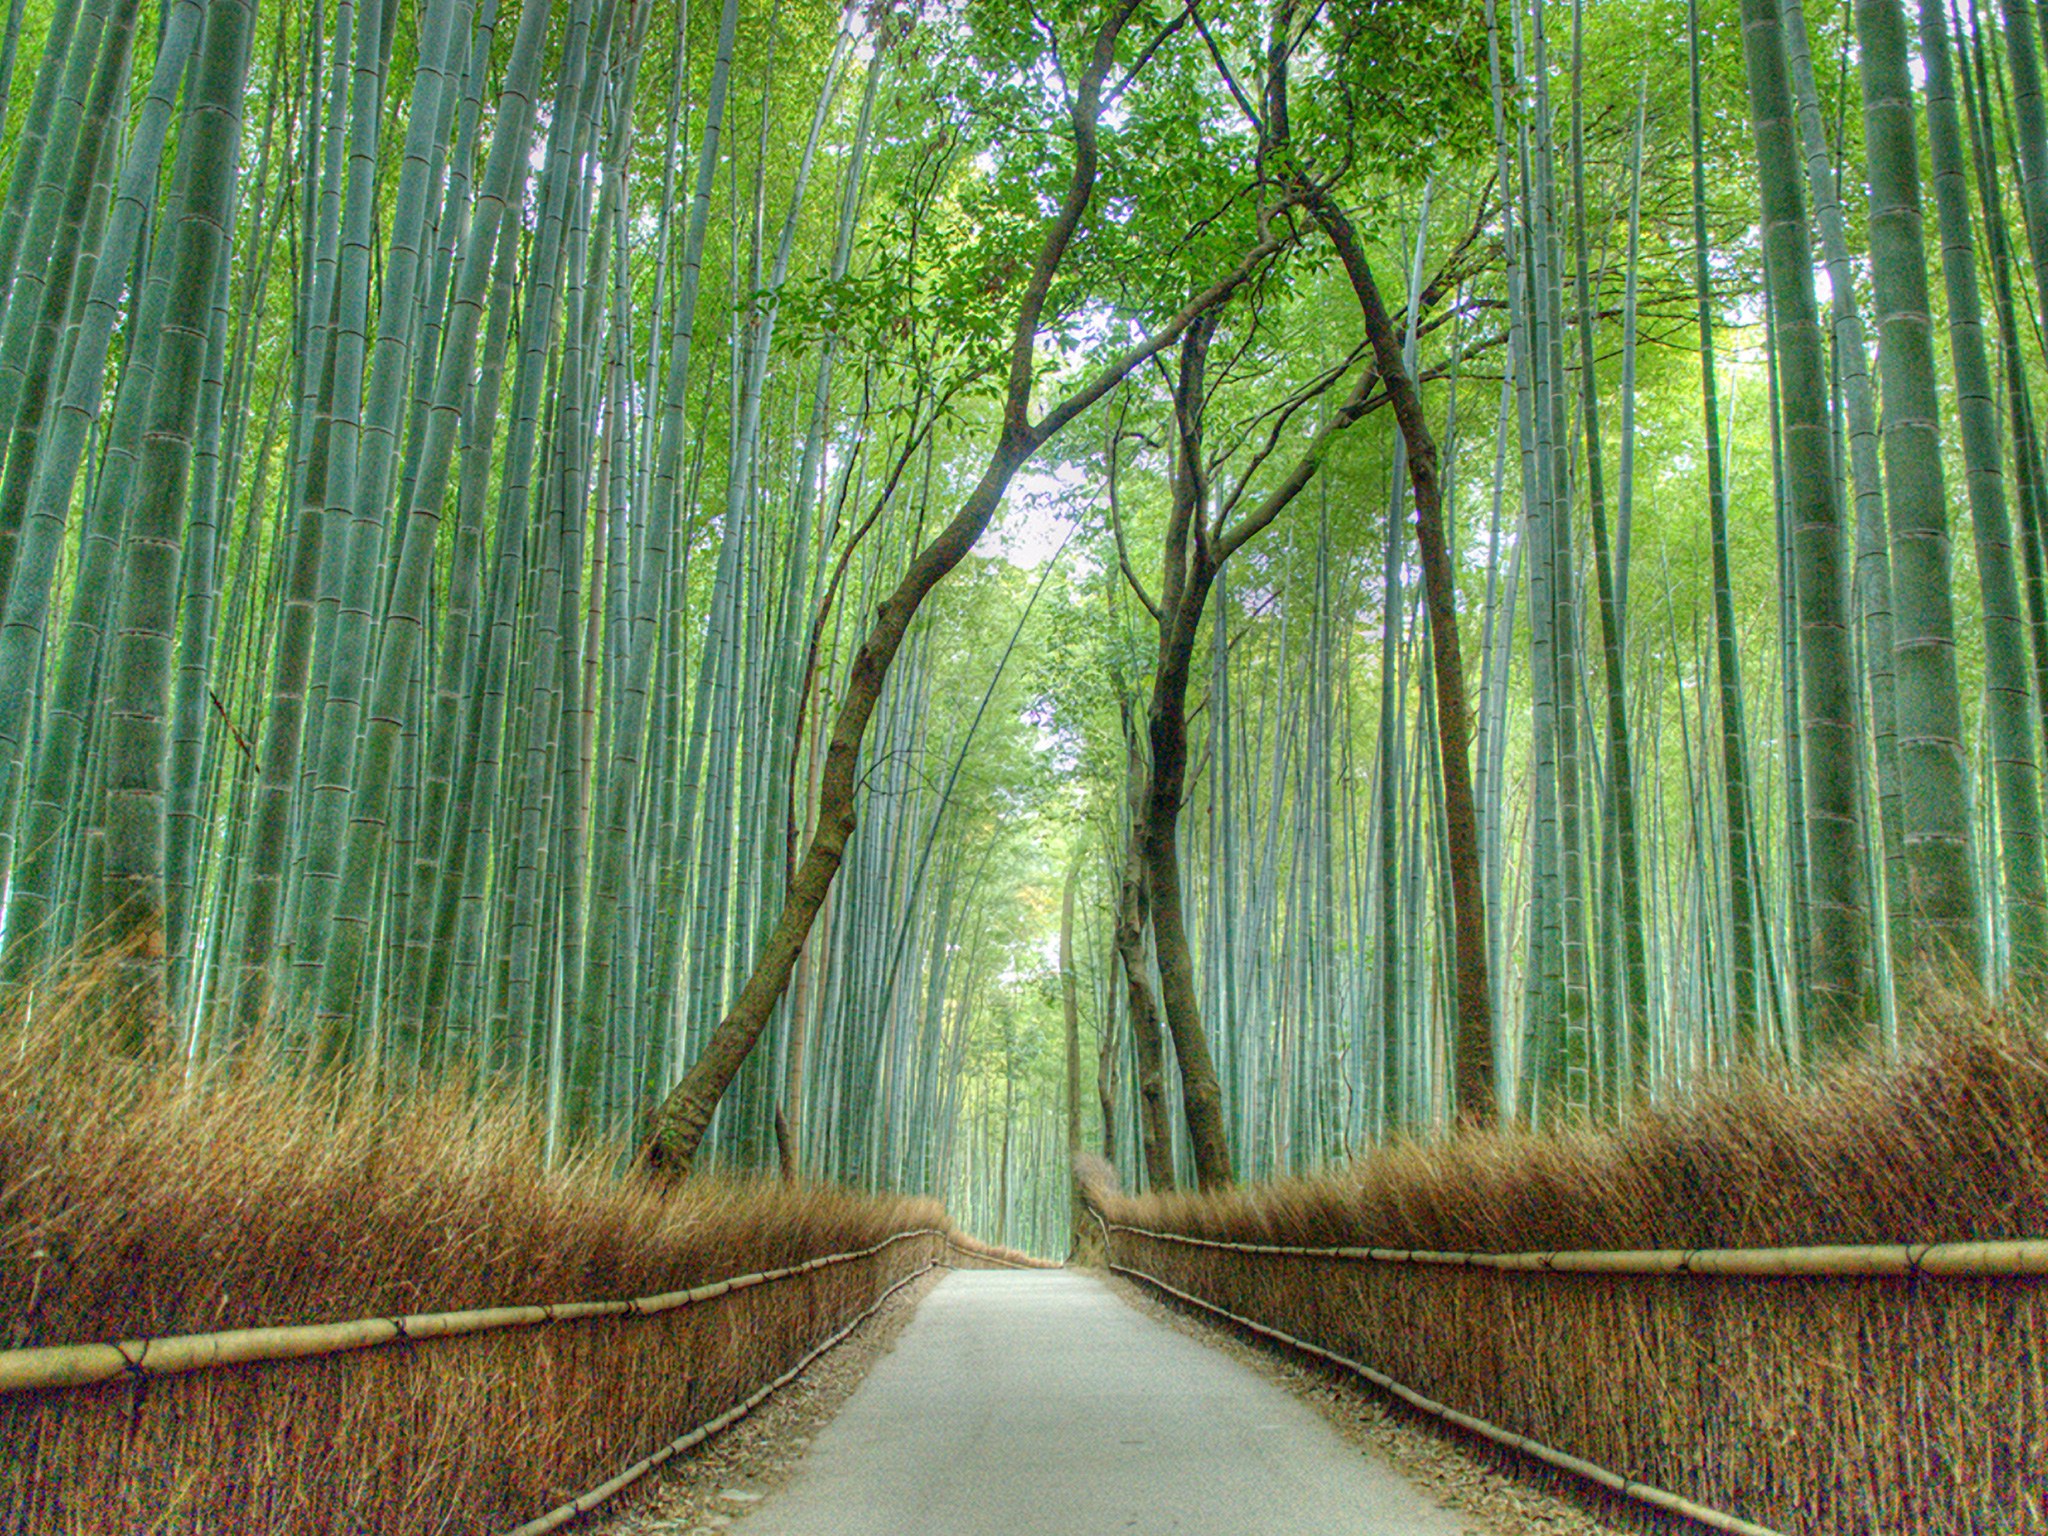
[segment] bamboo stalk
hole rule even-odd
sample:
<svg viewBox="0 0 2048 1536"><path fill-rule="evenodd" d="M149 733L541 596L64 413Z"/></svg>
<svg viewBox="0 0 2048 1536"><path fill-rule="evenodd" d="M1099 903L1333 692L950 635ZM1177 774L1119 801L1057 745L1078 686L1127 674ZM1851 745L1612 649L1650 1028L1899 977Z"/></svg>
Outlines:
<svg viewBox="0 0 2048 1536"><path fill-rule="evenodd" d="M353 1320L341 1323L245 1329L142 1341L54 1346L0 1352L0 1395L90 1385L126 1376L145 1381L229 1366L334 1355L401 1341L411 1343L489 1331L627 1315L644 1317L708 1301L735 1291L874 1256L894 1244L917 1237L943 1235L932 1227L897 1234L867 1249L818 1257L792 1266L723 1279L692 1288L640 1298L516 1306Z"/></svg>

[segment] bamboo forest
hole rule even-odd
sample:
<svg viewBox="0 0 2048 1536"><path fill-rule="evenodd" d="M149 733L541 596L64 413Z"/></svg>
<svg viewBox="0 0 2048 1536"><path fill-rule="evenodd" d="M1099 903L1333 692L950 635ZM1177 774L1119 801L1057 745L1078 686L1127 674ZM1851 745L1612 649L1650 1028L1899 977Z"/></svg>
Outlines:
<svg viewBox="0 0 2048 1536"><path fill-rule="evenodd" d="M2041 755L2048 750L2048 352L2048 15L2019 0L510 0L10 0L0 58L0 983L17 1018L52 1012L88 972L125 1050L203 1076L247 1057L511 1095L533 1107L550 1161L609 1145L623 1168L754 1170L942 1199L969 1230L1041 1255L1066 1252L1071 1151L1097 1152L1132 1191L1264 1181L1471 1126L1604 1127L1736 1068L1782 1079L1908 1047L1932 998L2023 995L2048 973Z"/></svg>

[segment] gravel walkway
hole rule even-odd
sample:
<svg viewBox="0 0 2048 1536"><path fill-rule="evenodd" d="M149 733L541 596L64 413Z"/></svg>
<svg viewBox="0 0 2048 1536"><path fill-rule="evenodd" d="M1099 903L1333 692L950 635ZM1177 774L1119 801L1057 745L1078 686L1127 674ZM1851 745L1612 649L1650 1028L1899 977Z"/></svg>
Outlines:
<svg viewBox="0 0 2048 1536"><path fill-rule="evenodd" d="M1391 1462L1435 1502L1465 1517L1458 1528L1490 1536L1616 1536L1620 1533L1669 1533L1681 1528L1514 1458L1447 1433L1422 1417L1388 1402L1371 1388L1167 1304L1142 1286L1095 1272L1119 1298L1140 1313L1224 1353L1304 1401L1354 1444ZM917 1307L946 1273L941 1269L908 1287L877 1316L756 1413L613 1506L609 1516L584 1528L608 1536L715 1536L742 1521L736 1536L773 1522L743 1519L790 1482L818 1433L831 1422L880 1358L892 1351ZM1249 1528L1270 1532L1280 1528L1254 1520Z"/></svg>
<svg viewBox="0 0 2048 1536"><path fill-rule="evenodd" d="M897 1344L814 1443L786 1489L738 1522L737 1536L1155 1536L1238 1536L1246 1527L1329 1536L1498 1536L1445 1505L1383 1457L1356 1449L1298 1398L1241 1362L1126 1305L1096 1274L1071 1269L951 1274L926 1300Z"/></svg>

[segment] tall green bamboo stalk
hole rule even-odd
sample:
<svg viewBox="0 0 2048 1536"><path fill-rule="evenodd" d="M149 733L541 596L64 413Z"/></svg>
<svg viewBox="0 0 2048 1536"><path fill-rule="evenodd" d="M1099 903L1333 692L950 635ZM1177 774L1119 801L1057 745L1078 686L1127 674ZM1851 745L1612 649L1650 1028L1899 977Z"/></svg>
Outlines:
<svg viewBox="0 0 2048 1536"><path fill-rule="evenodd" d="M1775 315L1782 400L1787 501L1796 557L1800 626L1802 739L1807 837L1812 870L1812 1021L1816 1037L1829 1048L1856 1045L1868 1040L1868 926L1862 867L1854 670L1844 609L1846 556L1833 472L1824 363L1815 303L1809 233L1794 144L1790 94L1775 0L1743 0L1741 11L1763 225L1766 275ZM1926 703L1931 715L1938 711L1939 687L1931 682ZM1930 596L1926 633L1939 627L1931 611L1942 604ZM1895 597L1904 587L1894 540ZM1901 414L1900 431L1918 431L1915 418ZM1893 468L1894 523L1899 492ZM1930 897L1930 912L1950 910ZM1929 666L1938 673L1941 659L1929 656Z"/></svg>

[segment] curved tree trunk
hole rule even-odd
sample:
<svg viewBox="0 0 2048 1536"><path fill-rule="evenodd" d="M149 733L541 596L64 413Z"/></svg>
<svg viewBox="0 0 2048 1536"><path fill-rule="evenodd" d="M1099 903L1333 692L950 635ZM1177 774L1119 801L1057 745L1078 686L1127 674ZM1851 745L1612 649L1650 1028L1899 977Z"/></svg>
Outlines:
<svg viewBox="0 0 2048 1536"><path fill-rule="evenodd" d="M1160 975L1161 1003L1182 1079L1183 1107L1199 1186L1205 1190L1227 1186L1233 1177L1220 1090L1201 1017L1193 956L1186 933L1178 852L1178 820L1185 789L1187 748L1186 693L1203 610L1220 561L1207 536L1201 424L1208 347L1214 320L1205 316L1184 337L1175 400L1178 436L1173 505L1166 541L1159 619L1159 649L1146 722L1151 768L1133 838L1141 850Z"/></svg>
<svg viewBox="0 0 2048 1536"><path fill-rule="evenodd" d="M1332 241L1361 308L1377 371L1392 404L1406 448L1416 512L1416 534L1429 612L1453 904L1457 1018L1453 1056L1457 1118L1468 1124L1490 1123L1496 1112L1494 1052L1480 858L1469 754L1469 719L1457 616L1456 583L1443 523L1441 490L1437 475L1437 447L1403 359L1400 341L1350 221L1326 191L1312 194L1311 210Z"/></svg>
<svg viewBox="0 0 2048 1536"><path fill-rule="evenodd" d="M895 590L877 609L875 622L855 659L826 754L819 795L817 828L790 885L781 911L739 996L679 1083L652 1115L642 1160L662 1177L687 1175L718 1104L770 1019L842 859L854 827L861 746L890 665L925 597L967 554L986 527L1016 471L1044 444L1145 360L1175 343L1193 320L1227 299L1278 248L1285 235L1269 234L1254 246L1234 272L1203 293L1141 346L1119 356L1035 423L1029 419L1038 328L1049 293L1093 194L1098 166L1096 134L1105 80L1114 64L1117 39L1137 8L1138 0L1119 0L1098 32L1074 93L1075 160L1062 205L1049 222L1013 328L1000 437L978 482L941 533L920 551Z"/></svg>
<svg viewBox="0 0 2048 1536"><path fill-rule="evenodd" d="M1148 782L1144 751L1126 709L1125 726L1129 762L1128 793L1132 827L1125 856L1115 929L1116 950L1124 973L1136 1061L1138 1129L1147 1188L1156 1191L1172 1190L1175 1181L1164 1099L1163 1052L1156 1002L1150 985L1145 866L1139 830L1143 822Z"/></svg>

